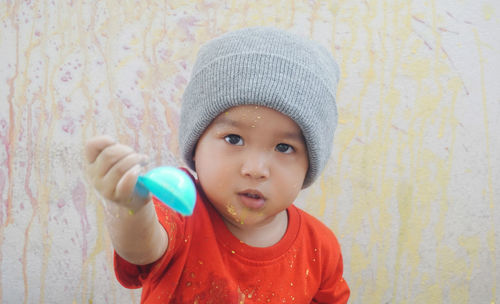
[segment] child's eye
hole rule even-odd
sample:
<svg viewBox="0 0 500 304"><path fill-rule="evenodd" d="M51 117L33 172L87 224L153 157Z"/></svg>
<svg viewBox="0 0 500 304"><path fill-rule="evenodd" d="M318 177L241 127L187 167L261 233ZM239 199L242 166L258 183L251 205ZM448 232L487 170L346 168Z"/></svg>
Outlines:
<svg viewBox="0 0 500 304"><path fill-rule="evenodd" d="M276 149L276 151L283 153L292 153L294 151L293 147L287 144L281 143L277 145L275 149Z"/></svg>
<svg viewBox="0 0 500 304"><path fill-rule="evenodd" d="M236 145L240 146L243 145L243 140L239 135L231 134L226 136L225 135L224 140L227 142L232 145Z"/></svg>

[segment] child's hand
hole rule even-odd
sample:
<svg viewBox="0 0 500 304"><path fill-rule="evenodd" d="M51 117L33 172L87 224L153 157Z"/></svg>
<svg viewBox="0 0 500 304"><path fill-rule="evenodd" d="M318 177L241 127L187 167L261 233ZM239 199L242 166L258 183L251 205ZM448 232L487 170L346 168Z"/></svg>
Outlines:
<svg viewBox="0 0 500 304"><path fill-rule="evenodd" d="M133 264L144 265L154 262L162 256L168 246L168 236L158 220L154 204L150 203L150 193L145 197L138 194L134 187L141 170L141 164L146 161L146 156L137 153L130 147L117 143L111 138L107 136L98 136L89 140L85 147L86 156L88 163L88 174L92 183L99 193L110 203L106 205L105 220L113 246L118 255Z"/></svg>
<svg viewBox="0 0 500 304"><path fill-rule="evenodd" d="M141 164L147 160L146 156L137 153L130 147L117 143L111 138L107 136L97 136L88 141L85 148L86 156L89 166L88 173L92 183L99 193L106 199L126 207L133 211L141 207L149 201L149 196L145 197L141 196L134 191L137 179L141 172Z"/></svg>

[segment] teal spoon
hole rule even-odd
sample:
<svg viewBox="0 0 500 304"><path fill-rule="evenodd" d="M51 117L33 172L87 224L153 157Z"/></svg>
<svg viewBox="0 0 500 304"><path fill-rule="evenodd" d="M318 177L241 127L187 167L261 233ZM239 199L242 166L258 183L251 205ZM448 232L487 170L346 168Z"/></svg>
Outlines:
<svg viewBox="0 0 500 304"><path fill-rule="evenodd" d="M187 173L175 167L158 167L150 171L143 175L139 176L136 185L136 190L140 194L147 194L148 190L162 202L181 214L184 215L191 215L193 211L196 199L196 190L193 181Z"/></svg>

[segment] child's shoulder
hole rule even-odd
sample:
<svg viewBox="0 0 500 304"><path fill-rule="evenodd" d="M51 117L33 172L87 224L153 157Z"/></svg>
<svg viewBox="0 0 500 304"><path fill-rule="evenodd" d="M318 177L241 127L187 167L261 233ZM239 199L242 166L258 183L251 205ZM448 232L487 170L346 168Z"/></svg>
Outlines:
<svg viewBox="0 0 500 304"><path fill-rule="evenodd" d="M336 236L333 231L320 220L299 207L294 206L294 208L300 216L301 235L302 234L311 239L312 242L316 242L329 244L335 247L341 247Z"/></svg>

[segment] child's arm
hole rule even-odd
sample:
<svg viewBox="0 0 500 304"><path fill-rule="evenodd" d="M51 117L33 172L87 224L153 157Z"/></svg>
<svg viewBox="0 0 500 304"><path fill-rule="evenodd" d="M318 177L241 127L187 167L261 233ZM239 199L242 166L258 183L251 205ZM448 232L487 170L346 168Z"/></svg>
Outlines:
<svg viewBox="0 0 500 304"><path fill-rule="evenodd" d="M167 249L168 243L168 236L164 229L159 222L150 196L143 197L134 191L136 182L140 173L141 163L145 160L145 156L137 153L130 147L116 143L108 136L99 136L91 139L87 142L85 151L89 166L88 173L92 183L97 190L105 199L105 221L115 250L119 256L131 263L141 265L152 263L161 257Z"/></svg>

